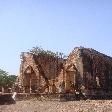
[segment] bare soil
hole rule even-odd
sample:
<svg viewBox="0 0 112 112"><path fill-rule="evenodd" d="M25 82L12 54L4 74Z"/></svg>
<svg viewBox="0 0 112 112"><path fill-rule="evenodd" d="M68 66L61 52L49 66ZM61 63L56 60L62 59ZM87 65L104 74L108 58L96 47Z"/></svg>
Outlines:
<svg viewBox="0 0 112 112"><path fill-rule="evenodd" d="M112 100L90 100L82 101L84 100L80 101L69 101L65 102L55 101L48 101L42 100L44 101L32 100L27 100L25 101L17 101L16 104L6 105L0 105L0 112L112 112Z"/></svg>

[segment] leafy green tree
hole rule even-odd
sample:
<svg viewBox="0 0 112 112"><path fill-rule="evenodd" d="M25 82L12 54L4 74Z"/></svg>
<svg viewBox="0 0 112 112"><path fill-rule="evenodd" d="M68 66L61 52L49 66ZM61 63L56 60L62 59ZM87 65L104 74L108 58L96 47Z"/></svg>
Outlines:
<svg viewBox="0 0 112 112"><path fill-rule="evenodd" d="M7 76L7 85L8 87L12 87L17 78L18 77L14 75L11 75Z"/></svg>
<svg viewBox="0 0 112 112"><path fill-rule="evenodd" d="M7 83L7 79L8 73L5 71L0 69L0 86L2 86L2 87L6 85Z"/></svg>
<svg viewBox="0 0 112 112"><path fill-rule="evenodd" d="M9 75L9 73L1 69L0 70L0 87L12 87L13 84L16 80L17 76L13 75Z"/></svg>

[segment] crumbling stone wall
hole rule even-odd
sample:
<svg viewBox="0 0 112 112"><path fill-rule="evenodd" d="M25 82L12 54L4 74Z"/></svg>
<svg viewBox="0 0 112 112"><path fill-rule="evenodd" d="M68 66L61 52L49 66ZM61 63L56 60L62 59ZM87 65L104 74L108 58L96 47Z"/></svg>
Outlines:
<svg viewBox="0 0 112 112"><path fill-rule="evenodd" d="M22 58L21 62L20 71L19 82L24 89L26 89L23 91L27 92L31 92L30 88L31 89L36 90L37 88L37 91L44 92L48 91L51 92L53 92L49 90L53 90L55 87L56 77L58 77L59 72L61 71L61 67L63 63L63 59L54 57L52 56L43 55L41 54L42 55L37 55L29 53L24 53L23 55L22 53ZM54 88L52 88L53 86ZM51 87L52 89L50 89Z"/></svg>
<svg viewBox="0 0 112 112"><path fill-rule="evenodd" d="M78 87L79 86L82 84L83 84L83 68L82 57L80 57L80 48L75 48L70 54L67 59L65 63L64 64L62 71L60 73L59 78L59 82L63 82L61 81L63 80L65 84L65 92L74 92Z"/></svg>
<svg viewBox="0 0 112 112"><path fill-rule="evenodd" d="M64 76L65 88L65 90L66 92L70 92L74 90L72 89L86 89L83 91L89 92L87 93L93 94L95 92L102 91L102 94L108 92L112 90L112 58L96 51L95 50L81 47L78 47L73 50L68 57L65 64L64 63L64 68L60 73L59 77L59 81L60 83L63 79Z"/></svg>
<svg viewBox="0 0 112 112"><path fill-rule="evenodd" d="M21 85L24 88L28 88L24 91L27 92L31 92L32 86L36 86L34 87L39 90L37 91L42 93L45 92L57 93L61 92L64 93L68 92L73 93L77 90L85 91L90 93L101 90L107 92L111 91L112 89L112 58L96 51L92 49L89 49L81 47L77 47L72 51L66 60L62 59L63 58L58 58L47 55L37 55L29 53L25 53L23 54L20 68L20 76L19 81Z"/></svg>
<svg viewBox="0 0 112 112"><path fill-rule="evenodd" d="M83 73L85 78L85 82L86 88L91 89L95 89L99 88L103 90L104 91L112 90L112 82L111 84L112 80L112 58L96 51L92 49L83 49L83 63L84 73Z"/></svg>

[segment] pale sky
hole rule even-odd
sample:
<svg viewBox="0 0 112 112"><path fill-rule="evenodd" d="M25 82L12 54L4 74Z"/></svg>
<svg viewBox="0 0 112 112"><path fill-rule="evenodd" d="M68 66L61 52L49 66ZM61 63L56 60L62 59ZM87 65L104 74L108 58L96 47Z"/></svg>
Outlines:
<svg viewBox="0 0 112 112"><path fill-rule="evenodd" d="M45 49L62 52L66 54L70 54L69 53L74 47L81 46L92 48L108 55L112 56L112 0L0 0L0 68L5 70L11 74L18 74L19 72L20 60L20 56L21 52L27 51L33 47L37 46L41 46Z"/></svg>

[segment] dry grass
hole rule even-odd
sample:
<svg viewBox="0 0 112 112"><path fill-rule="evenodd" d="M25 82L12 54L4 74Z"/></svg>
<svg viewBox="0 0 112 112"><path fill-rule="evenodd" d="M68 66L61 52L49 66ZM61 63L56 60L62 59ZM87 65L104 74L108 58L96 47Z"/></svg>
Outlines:
<svg viewBox="0 0 112 112"><path fill-rule="evenodd" d="M24 101L17 101L16 104L8 105L1 105L0 108L0 112L112 112L112 100L100 100L94 101L96 100L79 101L70 101L66 102L52 101L48 101L42 100L44 101L31 100L28 100Z"/></svg>

